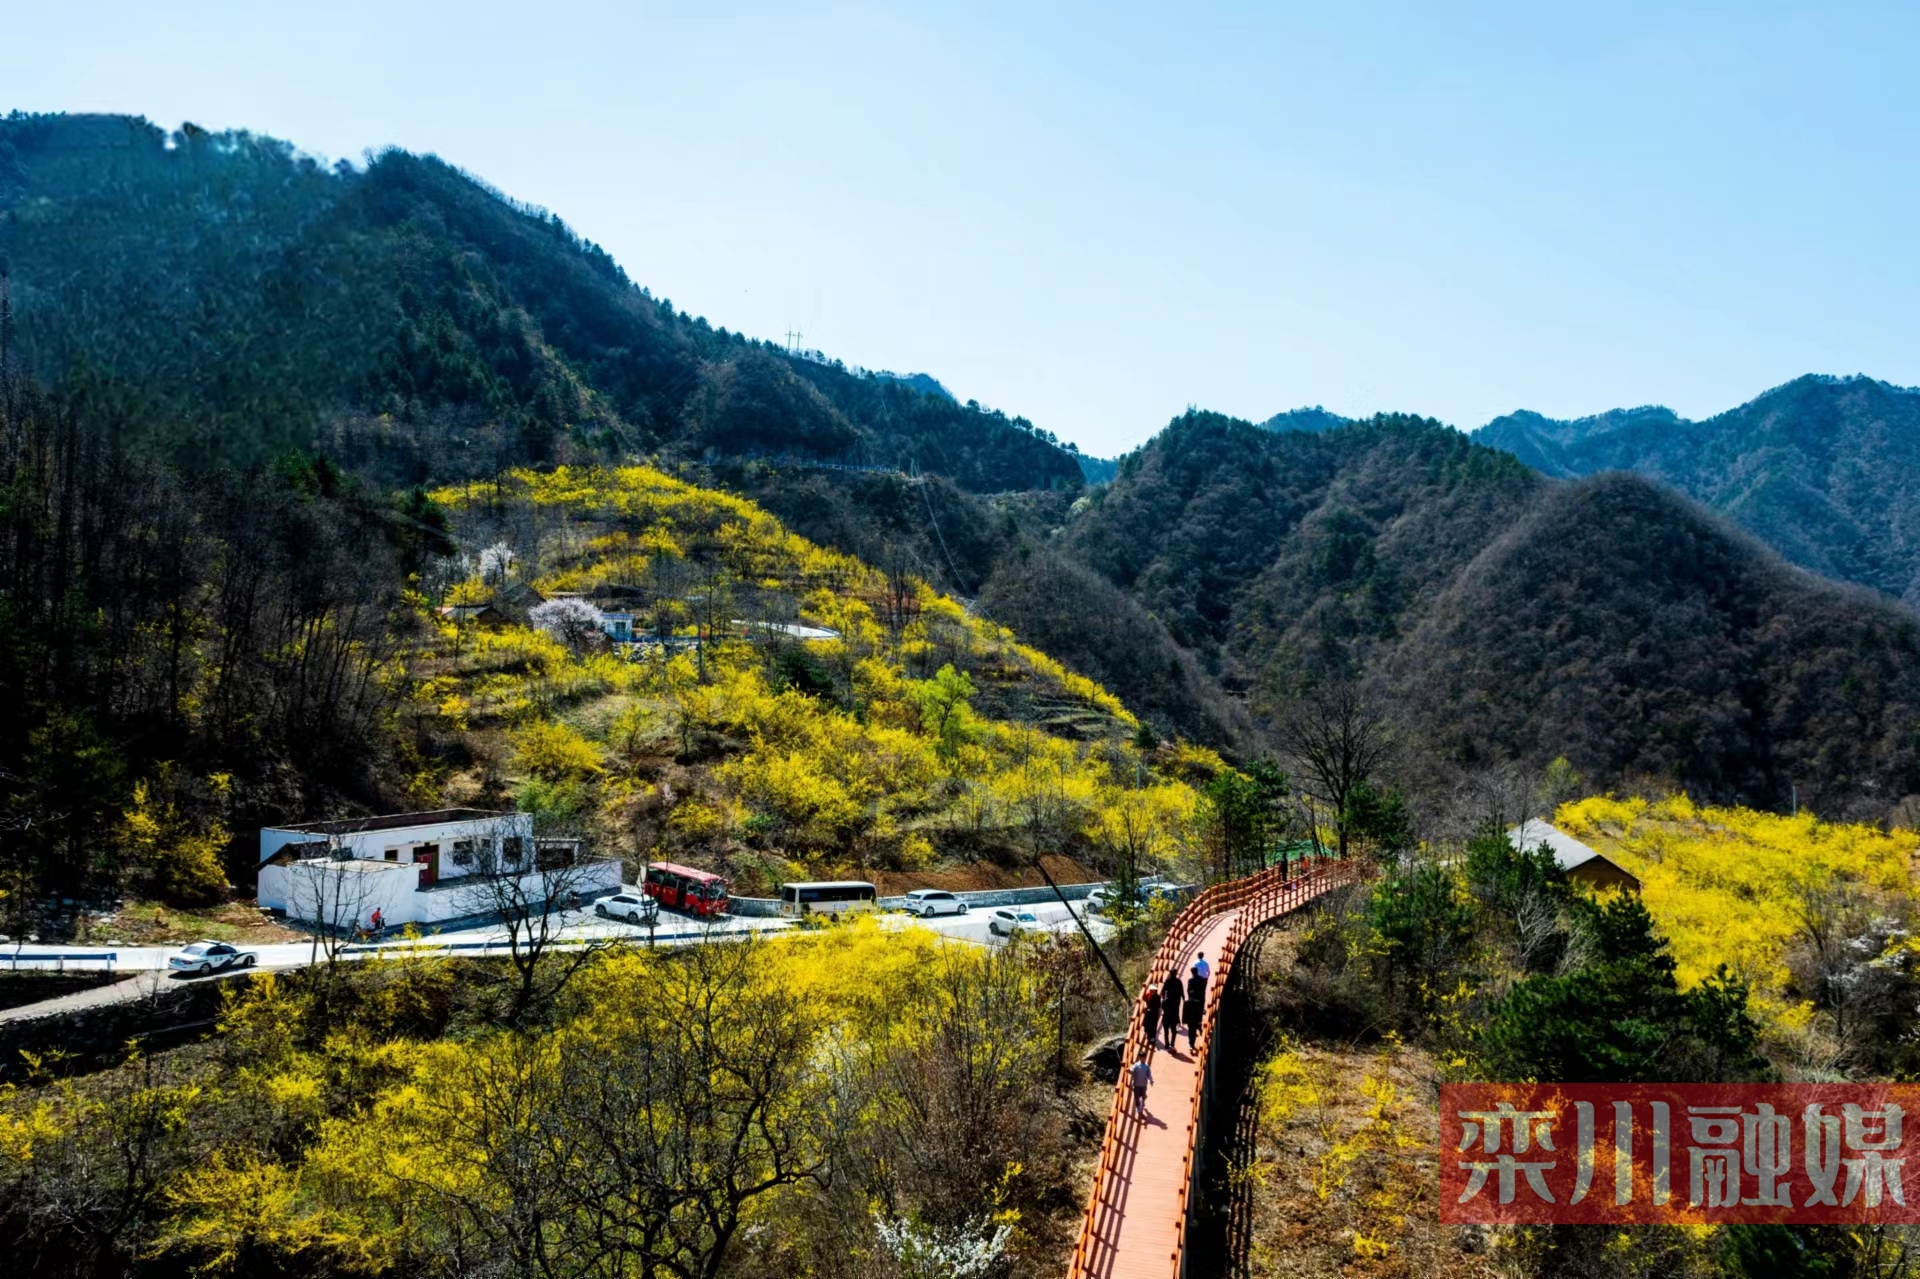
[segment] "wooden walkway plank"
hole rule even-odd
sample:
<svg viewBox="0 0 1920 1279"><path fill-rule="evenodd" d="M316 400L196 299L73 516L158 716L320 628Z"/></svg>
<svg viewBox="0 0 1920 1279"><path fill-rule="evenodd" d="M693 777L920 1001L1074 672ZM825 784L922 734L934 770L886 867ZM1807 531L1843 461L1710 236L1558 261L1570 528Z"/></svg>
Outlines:
<svg viewBox="0 0 1920 1279"><path fill-rule="evenodd" d="M1148 1047L1158 1036L1142 1027L1142 1007L1136 1004L1086 1217L1070 1263L1069 1279L1179 1279L1195 1150L1203 1112L1206 1070L1220 999L1239 948L1254 928L1303 905L1351 878L1345 867L1287 880L1273 870L1208 889L1177 918L1151 967L1149 981L1156 988L1170 970L1186 978L1198 954L1206 953L1212 968L1202 1032L1193 1051L1186 1049L1184 1030L1175 1050ZM1153 1079L1143 1115L1134 1113L1128 1071L1143 1051L1148 1052Z"/></svg>

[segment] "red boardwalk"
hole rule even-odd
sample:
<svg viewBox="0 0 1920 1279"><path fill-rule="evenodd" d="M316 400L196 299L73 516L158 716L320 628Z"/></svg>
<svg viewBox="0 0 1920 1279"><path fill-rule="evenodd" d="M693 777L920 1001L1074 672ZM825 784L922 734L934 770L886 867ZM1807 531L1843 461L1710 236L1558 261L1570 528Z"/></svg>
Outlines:
<svg viewBox="0 0 1920 1279"><path fill-rule="evenodd" d="M1149 981L1156 988L1171 970L1186 979L1198 954L1206 953L1212 966L1206 1013L1196 1051L1188 1052L1183 1031L1174 1050L1146 1047L1153 1036L1141 1026L1141 1008L1136 1008L1087 1213L1070 1268L1070 1279L1174 1279L1179 1274L1207 1062L1219 998L1240 946L1255 927L1309 902L1348 877L1343 869L1284 880L1273 870L1209 889L1182 912L1156 956ZM1126 1068L1149 1050L1153 1080L1143 1115L1134 1113Z"/></svg>

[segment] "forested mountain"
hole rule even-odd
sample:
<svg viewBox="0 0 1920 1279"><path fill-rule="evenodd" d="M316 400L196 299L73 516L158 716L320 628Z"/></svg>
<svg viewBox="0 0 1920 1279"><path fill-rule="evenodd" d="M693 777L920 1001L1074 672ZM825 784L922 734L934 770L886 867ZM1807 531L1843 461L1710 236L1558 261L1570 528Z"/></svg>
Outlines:
<svg viewBox="0 0 1920 1279"><path fill-rule="evenodd" d="M1481 443L1508 450L1546 475L1572 477L1619 469L1657 478L1723 512L1792 561L1827 576L1873 588L1920 607L1920 420L1920 392L1861 376L1845 378L1805 376L1705 421L1691 421L1659 407L1619 410L1571 421L1552 420L1527 411L1495 419L1477 433Z"/></svg>
<svg viewBox="0 0 1920 1279"><path fill-rule="evenodd" d="M944 385L931 375L926 373L896 374L886 371L876 371L874 376L883 380L895 381L926 394L933 395L957 402L957 398Z"/></svg>
<svg viewBox="0 0 1920 1279"><path fill-rule="evenodd" d="M1563 755L1588 776L1613 780L1643 777L1764 804L1784 803L1791 786L1808 802L1885 804L1920 788L1920 621L1895 605L1797 571L1721 520L1646 481L1618 475L1571 483L1553 481L1435 421L1389 416L1324 433L1272 432L1212 414L1189 413L1124 462L1115 484L1092 495L1062 537L1062 550L1132 597L1226 689L1245 692L1256 710L1315 680L1375 680L1399 717L1408 770L1433 774L1515 758L1540 762ZM1129 700L1147 695L1128 669L1109 663L1100 677Z"/></svg>
<svg viewBox="0 0 1920 1279"><path fill-rule="evenodd" d="M1274 431L1297 431L1318 432L1331 430L1354 421L1316 406L1287 410L1258 424L1264 429Z"/></svg>
<svg viewBox="0 0 1920 1279"><path fill-rule="evenodd" d="M0 122L0 257L11 274L16 357L45 379L80 378L140 436L179 458L247 463L298 449L394 483L489 475L503 466L655 454L709 460L765 455L936 473L973 492L1081 484L1075 458L1022 420L954 403L935 383L875 378L718 329L637 287L605 253L544 211L516 204L438 159L388 150L365 168L324 167L284 143L242 133L168 132L137 118L15 115Z"/></svg>
<svg viewBox="0 0 1920 1279"><path fill-rule="evenodd" d="M34 465L87 478L63 500L105 530L113 501L142 503L136 525L195 550L189 593L215 610L285 605L242 631L262 674L260 712L234 721L247 741L293 731L314 686L281 687L282 627L312 625L374 653L405 572L444 549L445 526L426 490L526 467L654 459L667 473L751 496L794 533L950 592L1125 696L1155 732L1250 752L1262 746L1264 706L1315 679L1374 678L1391 690L1414 758L1435 767L1564 754L1602 784L1641 773L1707 788L1715 797L1774 804L1788 786L1848 803L1920 790L1913 763L1911 617L1796 574L1698 510L1643 483L1548 479L1629 468L1666 480L1740 521L1800 564L1915 600L1920 398L1876 382L1804 379L1703 424L1644 409L1566 424L1521 414L1488 426L1478 442L1423 418L1383 417L1356 424L1314 407L1257 425L1191 412L1110 471L1015 417L956 402L931 376L868 374L731 334L654 297L552 215L514 202L436 159L390 150L365 167L324 167L281 142L114 117L14 116L0 123L0 251L10 276L8 355L56 391L35 416L82 451ZM110 666L119 626L147 645L170 589L131 542L82 573L117 600L96 617L47 615ZM350 703L328 700L320 730L339 739L339 790L371 784L348 776L368 728ZM56 576L86 547L74 542L33 562ZM97 690L92 669L75 669L38 687ZM154 687L113 684L102 695L166 704ZM193 753L212 767L238 746L211 738ZM246 513L244 494L267 494L286 511ZM18 586L62 609L50 579ZM365 590L335 560L366 565ZM139 732L174 732L138 710Z"/></svg>
<svg viewBox="0 0 1920 1279"><path fill-rule="evenodd" d="M1207 752L1174 752L1164 780L1135 717L1102 689L897 566L880 570L794 535L760 506L646 466L522 468L434 490L382 491L325 463L291 457L264 471L190 476L174 465L135 456L71 402L0 374L0 705L0 932L30 931L39 900L130 891L188 903L212 901L252 871L255 829L309 813L512 804L639 860L665 852L763 888L803 862L827 871L916 872L993 857L1019 865L1039 854L1090 855L1099 821L1156 779L1159 820L1180 828L1194 801L1183 780ZM632 617L648 644L613 652L584 594ZM788 633L801 620L823 628L803 642ZM1045 786L1045 812L1028 811L1035 786Z"/></svg>

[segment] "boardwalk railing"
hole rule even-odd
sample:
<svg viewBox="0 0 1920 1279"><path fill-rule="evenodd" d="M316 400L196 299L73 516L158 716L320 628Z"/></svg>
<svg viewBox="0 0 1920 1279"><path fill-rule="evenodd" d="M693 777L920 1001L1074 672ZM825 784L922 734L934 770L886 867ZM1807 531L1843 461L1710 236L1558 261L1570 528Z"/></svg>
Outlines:
<svg viewBox="0 0 1920 1279"><path fill-rule="evenodd" d="M1257 927L1292 911L1354 878L1352 867L1342 863L1285 878L1284 866L1209 887L1180 913L1155 955L1145 989L1157 989L1183 962L1189 947L1220 914L1237 912L1218 955L1211 989L1224 989L1239 949ZM1132 1108L1127 1066L1151 1048L1154 1031L1144 1025L1144 993L1134 1007L1086 1214L1070 1263L1069 1279L1114 1279L1118 1237L1144 1120ZM1212 1079L1211 1047L1220 999L1209 997L1195 1051L1198 1078L1186 1127L1173 1250L1162 1268L1129 1257L1128 1274L1160 1273L1174 1279L1181 1275L1188 1204L1198 1170L1196 1152L1204 1131L1205 1105Z"/></svg>

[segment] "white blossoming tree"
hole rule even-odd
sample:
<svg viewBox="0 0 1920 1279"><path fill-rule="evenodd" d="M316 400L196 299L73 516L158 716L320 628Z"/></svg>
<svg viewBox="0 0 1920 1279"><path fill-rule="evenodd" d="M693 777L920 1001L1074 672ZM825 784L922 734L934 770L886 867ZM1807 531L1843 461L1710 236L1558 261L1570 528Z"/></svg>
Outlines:
<svg viewBox="0 0 1920 1279"><path fill-rule="evenodd" d="M882 1246L898 1265L903 1279L981 1279L1001 1257L1012 1236L1012 1226L980 1220L958 1228L942 1230L911 1219L876 1216L875 1226Z"/></svg>
<svg viewBox="0 0 1920 1279"><path fill-rule="evenodd" d="M530 623L536 628L552 636L577 653L599 643L602 635L599 612L584 600L563 597L545 601L531 609L528 615Z"/></svg>

